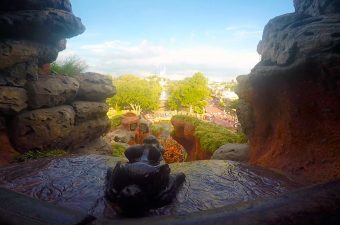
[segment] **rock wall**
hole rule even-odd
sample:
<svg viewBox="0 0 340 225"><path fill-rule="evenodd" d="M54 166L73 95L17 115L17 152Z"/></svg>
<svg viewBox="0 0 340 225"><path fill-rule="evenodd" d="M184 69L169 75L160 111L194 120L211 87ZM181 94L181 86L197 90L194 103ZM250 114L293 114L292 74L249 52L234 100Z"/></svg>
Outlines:
<svg viewBox="0 0 340 225"><path fill-rule="evenodd" d="M248 77L242 77L238 79L241 84L238 93L241 99L241 104L238 112L242 124L249 138L251 146L251 162L264 167L275 168L294 176L304 182L319 182L340 178L340 22L340 0L310 0L306 1L294 0L296 12L280 16L273 19L266 25L262 40L258 46L258 51L262 58L260 63L256 65Z"/></svg>
<svg viewBox="0 0 340 225"><path fill-rule="evenodd" d="M87 142L96 141L108 129L110 124L106 115L108 108L104 102L106 98L116 94L110 78L99 74L87 73L72 77L57 75L50 75L48 70L44 69L46 65L56 60L58 53L66 48L66 39L83 33L85 29L80 19L74 16L69 0L2 0L0 7L0 135L0 165L9 162L18 151L22 153L31 150L40 150L56 148L75 149Z"/></svg>
<svg viewBox="0 0 340 225"><path fill-rule="evenodd" d="M191 124L182 120L172 119L171 122L174 128L174 132L173 133L172 138L182 145L186 151L188 155L186 161L205 160L210 159L212 155L212 154L202 149L199 138L195 136L195 127Z"/></svg>

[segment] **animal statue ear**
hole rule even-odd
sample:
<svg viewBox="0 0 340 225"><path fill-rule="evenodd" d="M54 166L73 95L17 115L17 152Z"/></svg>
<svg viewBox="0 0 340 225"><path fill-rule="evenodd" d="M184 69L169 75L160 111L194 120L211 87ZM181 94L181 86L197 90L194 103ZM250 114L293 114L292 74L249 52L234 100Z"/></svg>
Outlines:
<svg viewBox="0 0 340 225"><path fill-rule="evenodd" d="M150 135L144 139L143 142L145 144L155 144L159 145L160 144L156 137L152 135Z"/></svg>
<svg viewBox="0 0 340 225"><path fill-rule="evenodd" d="M156 163L161 161L162 159L162 154L160 149L153 145L148 145L149 151L148 160L153 162L157 162Z"/></svg>
<svg viewBox="0 0 340 225"><path fill-rule="evenodd" d="M133 145L135 146L130 146L130 147L126 149L124 153L126 157L129 161L129 162L133 162L138 161L141 157L143 153L144 149L144 146L142 145Z"/></svg>

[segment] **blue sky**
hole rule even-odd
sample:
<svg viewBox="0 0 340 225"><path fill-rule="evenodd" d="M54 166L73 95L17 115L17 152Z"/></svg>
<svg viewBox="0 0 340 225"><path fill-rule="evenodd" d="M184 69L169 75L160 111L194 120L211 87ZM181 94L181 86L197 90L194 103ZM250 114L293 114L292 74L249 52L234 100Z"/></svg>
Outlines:
<svg viewBox="0 0 340 225"><path fill-rule="evenodd" d="M212 80L230 80L241 74L247 74L260 58L256 51L257 44L261 38L264 25L273 17L294 11L292 0L244 0L240 1L230 0L101 0L97 1L89 0L71 0L74 14L81 18L87 29L85 33L68 41L67 50L61 53L59 59L62 59L71 55L76 55L89 64L89 70L114 75L114 76L128 73L145 76L151 74L160 74L170 78L177 79L191 75L195 72L200 71L204 73Z"/></svg>

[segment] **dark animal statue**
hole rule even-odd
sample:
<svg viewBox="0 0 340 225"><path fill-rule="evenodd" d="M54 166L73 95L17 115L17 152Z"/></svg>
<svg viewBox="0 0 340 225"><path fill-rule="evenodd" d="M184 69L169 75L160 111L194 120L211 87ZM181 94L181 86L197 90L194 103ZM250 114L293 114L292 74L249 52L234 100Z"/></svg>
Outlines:
<svg viewBox="0 0 340 225"><path fill-rule="evenodd" d="M185 176L183 173L172 175L170 173L171 171L169 165L164 163L162 154L164 150L155 137L151 136L144 140L144 144L131 146L124 152L129 161L128 163L123 163L119 162L114 168L109 168L107 172L105 196L107 201L115 208L124 215L133 217L138 216L142 216L148 213L152 209L156 209L164 206L170 203L176 195L179 188L185 180Z"/></svg>

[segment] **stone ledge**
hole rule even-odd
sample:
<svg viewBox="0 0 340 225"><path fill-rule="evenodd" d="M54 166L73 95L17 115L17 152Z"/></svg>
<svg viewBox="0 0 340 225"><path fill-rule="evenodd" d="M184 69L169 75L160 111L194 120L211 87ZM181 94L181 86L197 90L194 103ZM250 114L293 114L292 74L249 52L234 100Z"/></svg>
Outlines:
<svg viewBox="0 0 340 225"><path fill-rule="evenodd" d="M113 85L112 83L112 79L109 77L101 74L89 72L88 73L84 73L74 77L78 80L78 81L80 85L79 91L77 97L78 100L91 101L104 101L108 98L111 97L116 94L116 89Z"/></svg>
<svg viewBox="0 0 340 225"><path fill-rule="evenodd" d="M39 65L50 63L56 60L59 51L58 46L55 46L44 44L23 40L18 40L0 39L0 70L8 69L13 66L19 63L25 63L31 61L38 61Z"/></svg>
<svg viewBox="0 0 340 225"><path fill-rule="evenodd" d="M84 32L85 28L80 19L76 17L71 13L65 11L53 9L46 10L26 10L11 12L0 13L0 36L10 38L22 38L41 42L46 43L56 43L61 40L65 38L70 38L80 34Z"/></svg>
<svg viewBox="0 0 340 225"><path fill-rule="evenodd" d="M63 10L65 11L72 12L72 8L71 4L69 0L18 0L1 0L0 10L2 11L6 11L27 10L40 10L44 9L53 8Z"/></svg>
<svg viewBox="0 0 340 225"><path fill-rule="evenodd" d="M28 103L30 109L34 109L50 107L54 107L59 105L63 105L64 103L72 101L75 97L79 89L79 85L78 81L71 77L56 75L58 76L49 75L51 76L43 75L39 75L37 80L31 80L27 82L26 89L28 93L29 98L28 99L29 105Z"/></svg>
<svg viewBox="0 0 340 225"><path fill-rule="evenodd" d="M9 129L12 143L17 151L24 152L35 149L38 150L49 148L61 148L65 147L65 138L69 137L74 128L75 112L71 106L60 106L52 108L34 110L19 114L15 117Z"/></svg>
<svg viewBox="0 0 340 225"><path fill-rule="evenodd" d="M22 111L23 110L27 108L27 99L28 101L26 90L22 88L4 86L0 86L0 113L2 114L9 115L13 115Z"/></svg>
<svg viewBox="0 0 340 225"><path fill-rule="evenodd" d="M0 224L13 225L47 225L45 224L54 225L67 225L88 224L95 219L94 217L78 212L73 211L68 209L53 205L49 203L40 201L12 191L2 188L0 188Z"/></svg>
<svg viewBox="0 0 340 225"><path fill-rule="evenodd" d="M97 102L77 101L76 101L71 104L74 109L76 113L76 124L79 124L85 121L102 117L105 117L108 111L108 107L106 103Z"/></svg>
<svg viewBox="0 0 340 225"><path fill-rule="evenodd" d="M292 224L298 225L307 224L317 224L338 225L340 222L340 180L304 188L293 192L287 193L271 199L261 199L206 211L179 216L166 216L132 219L117 220L97 219L92 216L35 199L23 195L0 187L0 224L13 225L40 225L44 224L57 225L74 225L78 224L87 225L133 225L138 224L161 225L197 225L201 224L210 225L230 225L234 224L245 225L287 224L287 220Z"/></svg>

